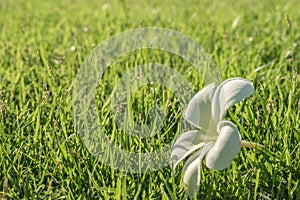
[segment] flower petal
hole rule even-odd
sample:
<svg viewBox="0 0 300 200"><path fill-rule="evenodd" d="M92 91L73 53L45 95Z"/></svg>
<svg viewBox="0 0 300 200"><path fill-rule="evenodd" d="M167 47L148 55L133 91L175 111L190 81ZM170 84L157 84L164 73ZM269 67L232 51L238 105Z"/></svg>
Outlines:
<svg viewBox="0 0 300 200"><path fill-rule="evenodd" d="M182 172L184 175L183 180L186 191L188 194L190 198L192 198L194 194L198 192L200 185L200 181L201 175L200 177L201 165L202 161L204 157L213 145L213 142L208 142L203 148L203 149L198 151L189 158L185 164L183 168Z"/></svg>
<svg viewBox="0 0 300 200"><path fill-rule="evenodd" d="M206 166L211 169L220 170L224 169L225 168L230 165L230 164L234 158L239 152L241 147L241 137L237 127L232 122L228 121L222 121L218 123L217 129L219 133L219 136L214 145L207 154L206 159Z"/></svg>
<svg viewBox="0 0 300 200"><path fill-rule="evenodd" d="M189 158L185 163L185 164L182 170L183 172L186 171L187 166L197 158L203 159L208 152L213 146L214 142L207 142L201 150L199 150L191 156Z"/></svg>
<svg viewBox="0 0 300 200"><path fill-rule="evenodd" d="M201 160L198 158L197 158L187 166L184 175L183 180L186 191L188 194L191 199L195 193L198 193L200 185L200 172Z"/></svg>
<svg viewBox="0 0 300 200"><path fill-rule="evenodd" d="M173 169L175 169L178 163L190 154L196 150L204 146L207 143L202 139L205 139L206 133L205 131L201 130L194 130L183 133L178 139L177 139L173 147L171 155L171 160L173 164Z"/></svg>
<svg viewBox="0 0 300 200"><path fill-rule="evenodd" d="M183 118L191 124L196 127L200 129L208 130L211 117L211 105L212 99L214 92L215 87L215 83L213 83L205 87L194 96L189 103L188 106L183 115Z"/></svg>
<svg viewBox="0 0 300 200"><path fill-rule="evenodd" d="M223 120L224 117L228 108L235 104L239 102L243 99L251 95L254 91L254 90L253 86L251 82L245 79L239 78L232 78L226 80L220 84L216 90L212 100L212 122L211 126L215 128L219 121Z"/></svg>

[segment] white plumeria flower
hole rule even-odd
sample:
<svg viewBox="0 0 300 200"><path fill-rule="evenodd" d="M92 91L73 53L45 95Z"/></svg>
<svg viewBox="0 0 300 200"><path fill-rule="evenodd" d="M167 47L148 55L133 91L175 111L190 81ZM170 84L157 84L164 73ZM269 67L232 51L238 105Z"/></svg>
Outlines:
<svg viewBox="0 0 300 200"><path fill-rule="evenodd" d="M254 148L255 147L261 147L261 145L241 140L241 136L236 125L231 122L224 119L227 109L236 103L249 96L254 92L254 89L252 83L242 78L232 78L224 81L215 89L216 85L213 83L205 87L192 98L186 110L183 115L184 119L197 128L197 130L187 131L178 138L173 147L171 158L173 162L173 170L178 163L192 153L195 152L186 162L183 169L183 181L188 194L191 198L199 190L200 182L200 169L202 161L206 156L206 166L211 169L218 170L222 170L229 166L235 156L239 153L241 146Z"/></svg>

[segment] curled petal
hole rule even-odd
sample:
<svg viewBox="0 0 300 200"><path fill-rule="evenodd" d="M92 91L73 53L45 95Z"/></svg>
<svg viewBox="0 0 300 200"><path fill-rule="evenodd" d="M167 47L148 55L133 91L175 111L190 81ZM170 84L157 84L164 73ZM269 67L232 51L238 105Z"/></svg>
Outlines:
<svg viewBox="0 0 300 200"><path fill-rule="evenodd" d="M197 158L189 164L186 168L186 170L184 174L183 180L186 191L188 194L191 199L193 197L195 193L198 193L200 185L200 172L201 160L198 158Z"/></svg>
<svg viewBox="0 0 300 200"><path fill-rule="evenodd" d="M202 139L205 138L206 132L202 130L193 130L191 131L186 132L179 137L176 141L173 147L171 155L171 160L173 164L173 169L175 169L175 168L179 162L185 158L190 154L196 150L202 147L207 143Z"/></svg>
<svg viewBox="0 0 300 200"><path fill-rule="evenodd" d="M240 102L242 99L246 98L251 95L254 91L253 85L250 81L240 78L232 78L226 80L220 84L216 90L212 100L212 122L211 126L216 128L217 123L223 119L226 113L227 109L236 103Z"/></svg>
<svg viewBox="0 0 300 200"><path fill-rule="evenodd" d="M189 158L185 164L183 168L182 172L184 175L184 179L183 177L184 184L186 191L190 197L193 197L194 194L198 192L200 185L200 178L201 164L204 157L213 145L213 142L208 142L202 149L198 151Z"/></svg>
<svg viewBox="0 0 300 200"><path fill-rule="evenodd" d="M215 83L212 83L204 88L195 95L191 100L188 105L188 106L183 115L183 118L191 124L196 127L200 129L208 130L209 125L211 117L211 105L212 99L214 92L215 87Z"/></svg>
<svg viewBox="0 0 300 200"><path fill-rule="evenodd" d="M217 129L219 133L219 136L214 145L207 154L206 159L206 164L208 168L217 170L221 170L225 168L230 165L230 164L234 158L239 152L241 147L241 137L237 127L231 122L229 121L222 121L218 123Z"/></svg>

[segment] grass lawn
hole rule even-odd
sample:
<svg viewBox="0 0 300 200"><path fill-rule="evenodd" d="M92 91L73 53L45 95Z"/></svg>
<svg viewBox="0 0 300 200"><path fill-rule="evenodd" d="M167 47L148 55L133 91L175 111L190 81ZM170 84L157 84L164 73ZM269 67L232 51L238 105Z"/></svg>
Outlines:
<svg viewBox="0 0 300 200"><path fill-rule="evenodd" d="M143 27L162 27L182 32L201 44L214 60L223 80L233 77L242 77L253 82L255 91L253 95L229 110L225 117L238 125L243 139L264 145L265 151L242 149L229 167L221 171L213 171L203 166L198 199L300 199L300 11L300 0L278 0L274 1L244 0L240 1L224 0L146 1L120 0L105 1L89 0L58 0L48 1L2 0L0 4L0 199L188 199L182 183L181 172L183 162L179 165L174 175L169 166L155 171L140 173L128 173L112 168L101 162L89 152L76 132L73 116L72 97L74 82L82 64L91 51L102 42L121 32ZM110 95L124 73L138 65L149 63L154 61L171 67L183 75L196 92L206 85L202 76L196 76L189 63L177 56L157 50L144 49L119 57L104 74L97 90L96 98L99 122L103 131L110 139L112 143L130 152L138 151L149 152L159 150L183 132L178 131L183 109L179 109L178 99L172 91L157 84L142 86L132 94L129 112L137 120L142 119L141 123L149 123L148 115L150 107L159 102L165 110L167 119L161 131L152 138L140 140L119 130L109 107Z"/></svg>

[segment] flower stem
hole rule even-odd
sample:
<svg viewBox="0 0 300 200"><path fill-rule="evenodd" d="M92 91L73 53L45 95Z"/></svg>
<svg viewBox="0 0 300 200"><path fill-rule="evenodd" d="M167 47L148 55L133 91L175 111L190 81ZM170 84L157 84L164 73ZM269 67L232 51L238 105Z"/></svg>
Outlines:
<svg viewBox="0 0 300 200"><path fill-rule="evenodd" d="M242 147L251 148L255 149L260 150L264 149L264 146L260 144L252 142L248 142L248 141L243 140L242 139L241 144Z"/></svg>

